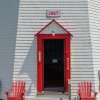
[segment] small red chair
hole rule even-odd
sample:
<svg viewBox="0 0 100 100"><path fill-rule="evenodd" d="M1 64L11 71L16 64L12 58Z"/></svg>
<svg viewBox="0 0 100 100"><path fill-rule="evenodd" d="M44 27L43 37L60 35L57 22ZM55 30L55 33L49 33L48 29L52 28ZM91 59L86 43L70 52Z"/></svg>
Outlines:
<svg viewBox="0 0 100 100"><path fill-rule="evenodd" d="M12 85L12 89L10 90L6 90L6 92L5 92L7 96L7 100L24 100L24 95L26 91L25 90L25 85L26 83L22 81L16 81L18 82L13 82Z"/></svg>
<svg viewBox="0 0 100 100"><path fill-rule="evenodd" d="M82 82L78 83L79 90L77 92L78 96L79 94L80 100L96 100L96 98L97 92L92 90L92 83L90 82Z"/></svg>

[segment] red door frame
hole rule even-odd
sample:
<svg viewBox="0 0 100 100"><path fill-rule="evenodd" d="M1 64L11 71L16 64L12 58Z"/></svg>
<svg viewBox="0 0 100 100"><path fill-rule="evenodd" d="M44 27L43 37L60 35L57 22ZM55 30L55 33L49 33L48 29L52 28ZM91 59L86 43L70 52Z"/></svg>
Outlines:
<svg viewBox="0 0 100 100"><path fill-rule="evenodd" d="M51 34L37 34L37 93L42 93L44 89L44 59L43 44L43 40L48 39L63 39L64 41L64 87L67 93L68 93L68 81L70 78L70 39L71 35L69 34L57 34L54 36Z"/></svg>

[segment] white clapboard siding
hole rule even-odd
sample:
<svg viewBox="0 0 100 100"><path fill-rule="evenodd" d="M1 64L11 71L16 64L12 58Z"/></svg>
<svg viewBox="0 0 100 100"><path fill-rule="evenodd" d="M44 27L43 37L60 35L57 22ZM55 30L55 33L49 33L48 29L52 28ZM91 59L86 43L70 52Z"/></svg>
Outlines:
<svg viewBox="0 0 100 100"><path fill-rule="evenodd" d="M97 100L100 100L100 93L99 88L100 90L99 83L100 85L99 81L100 82L98 75L98 71L100 70L100 0L88 0L88 5L89 17L90 29L91 37L92 45L93 59L93 66L94 70L95 82L95 88L97 92L98 90Z"/></svg>
<svg viewBox="0 0 100 100"><path fill-rule="evenodd" d="M12 80L13 74L14 58L15 48L16 40L17 28L18 16L19 4L18 0L0 0L0 81L2 82L2 86L0 87L1 89L0 94L1 92L0 99L2 99L6 100L6 96L5 93L6 89L10 89L11 87Z"/></svg>
<svg viewBox="0 0 100 100"><path fill-rule="evenodd" d="M94 74L92 54L91 39L89 29L88 9L88 4L87 0L47 0L20 0L19 8L18 23L17 33L16 42L15 54L14 67L13 80L22 80L26 81L27 85L27 89L26 98L30 99L30 100L34 98L36 95L37 73L36 72L37 66L36 53L37 47L37 42L35 37L33 36L40 30L54 18L47 18L46 15L46 11L49 10L56 9L61 11L61 17L54 19L56 20L62 25L72 34L73 34L73 37L71 41L71 77L72 88L71 86L72 98L75 96L76 96L76 92L78 88L77 85L78 82L83 81L92 81L94 84Z"/></svg>

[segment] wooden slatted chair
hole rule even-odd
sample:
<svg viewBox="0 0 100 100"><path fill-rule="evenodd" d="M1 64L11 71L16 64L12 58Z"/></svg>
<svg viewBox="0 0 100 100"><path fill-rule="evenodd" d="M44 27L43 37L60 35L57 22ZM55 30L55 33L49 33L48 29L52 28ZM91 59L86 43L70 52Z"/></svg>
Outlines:
<svg viewBox="0 0 100 100"><path fill-rule="evenodd" d="M90 82L82 82L78 83L79 90L77 92L80 97L80 100L96 100L96 98L97 92L92 90L92 83Z"/></svg>
<svg viewBox="0 0 100 100"><path fill-rule="evenodd" d="M10 90L6 90L6 92L5 92L7 96L7 100L24 100L24 95L26 91L25 90L25 85L26 83L22 81L16 81L18 82L13 82L12 85L12 89Z"/></svg>

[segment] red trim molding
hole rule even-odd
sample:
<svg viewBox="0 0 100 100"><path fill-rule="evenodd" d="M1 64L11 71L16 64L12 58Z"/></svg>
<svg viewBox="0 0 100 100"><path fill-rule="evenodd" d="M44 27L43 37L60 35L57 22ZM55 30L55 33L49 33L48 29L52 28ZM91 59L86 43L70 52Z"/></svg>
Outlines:
<svg viewBox="0 0 100 100"><path fill-rule="evenodd" d="M68 34L72 36L72 34L67 31L61 24L54 19L50 22L44 27L36 34L35 35L35 36L39 34L46 28L53 22L57 23L61 28L65 30L66 34Z"/></svg>
<svg viewBox="0 0 100 100"><path fill-rule="evenodd" d="M44 89L44 55L43 48L44 50L43 45L43 40L48 39L63 39L64 41L64 87L67 93L68 93L68 81L71 77L70 76L70 39L71 35L69 34L57 34L54 36L51 34L37 34L37 93L42 93Z"/></svg>
<svg viewBox="0 0 100 100"><path fill-rule="evenodd" d="M70 76L70 40L72 36L72 34L71 34L59 23L55 20L54 19L50 22L35 35L37 38L37 91L38 93L42 93L44 89L44 55L43 48L44 50L43 46L44 48L43 44L44 46L43 41L46 39L63 39L64 41L64 87L67 93L68 91L68 81L71 77ZM67 34L62 33L58 34L55 34L53 37L53 34L43 34L42 31L49 26L52 22L54 22L58 25L64 30L65 30L65 33Z"/></svg>

